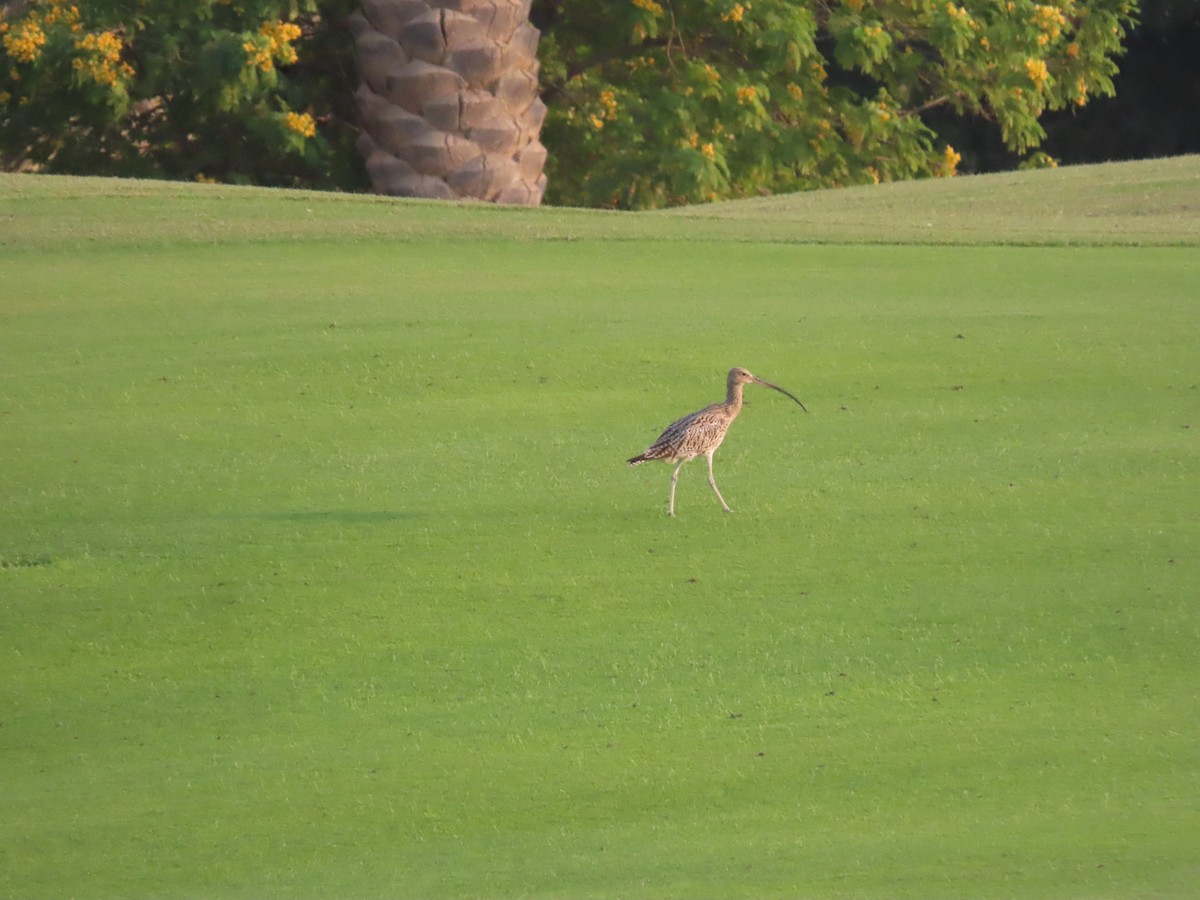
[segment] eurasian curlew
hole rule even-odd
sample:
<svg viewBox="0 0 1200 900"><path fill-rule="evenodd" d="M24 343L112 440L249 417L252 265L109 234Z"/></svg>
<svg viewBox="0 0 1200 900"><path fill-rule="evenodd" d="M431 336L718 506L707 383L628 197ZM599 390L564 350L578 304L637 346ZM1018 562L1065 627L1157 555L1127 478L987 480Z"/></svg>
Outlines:
<svg viewBox="0 0 1200 900"><path fill-rule="evenodd" d="M741 410L743 386L747 383L754 383L779 391L792 399L807 412L802 402L789 392L776 385L756 377L744 368L736 367L729 371L727 381L727 397L724 403L716 403L681 418L669 425L645 452L628 460L631 466L654 460L665 460L677 463L672 474L668 514L673 517L675 492L680 469L685 462L703 454L707 459L709 484L726 512L732 511L720 493L713 474L713 455L723 441L730 426Z"/></svg>

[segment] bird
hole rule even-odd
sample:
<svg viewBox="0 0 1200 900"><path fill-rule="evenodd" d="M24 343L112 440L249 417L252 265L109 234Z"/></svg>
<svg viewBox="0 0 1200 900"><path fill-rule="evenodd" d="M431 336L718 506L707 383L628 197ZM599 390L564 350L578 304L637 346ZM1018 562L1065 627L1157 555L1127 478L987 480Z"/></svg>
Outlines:
<svg viewBox="0 0 1200 900"><path fill-rule="evenodd" d="M762 385L784 394L793 400L807 413L805 406L798 398L781 387L759 378L744 368L736 367L729 370L727 378L727 394L725 402L712 404L679 419L668 426L646 451L627 460L630 467L649 461L664 460L676 463L672 476L668 512L669 517L675 517L674 499L679 472L685 462L701 455L707 458L709 484L726 512L733 512L718 489L713 473L713 455L723 441L730 426L741 410L743 386L748 383Z"/></svg>

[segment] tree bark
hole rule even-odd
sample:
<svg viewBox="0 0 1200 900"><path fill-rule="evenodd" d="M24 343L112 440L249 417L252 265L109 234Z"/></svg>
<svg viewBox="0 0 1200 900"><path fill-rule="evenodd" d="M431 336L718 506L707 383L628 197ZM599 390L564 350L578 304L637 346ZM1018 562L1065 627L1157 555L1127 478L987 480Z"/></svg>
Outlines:
<svg viewBox="0 0 1200 900"><path fill-rule="evenodd" d="M528 20L532 0L362 0L349 22L355 37L361 83L357 94L364 126L358 145L376 192L396 196L451 199L472 198L496 203L538 205L544 195L546 150L538 139L547 108L538 96L537 30Z"/></svg>

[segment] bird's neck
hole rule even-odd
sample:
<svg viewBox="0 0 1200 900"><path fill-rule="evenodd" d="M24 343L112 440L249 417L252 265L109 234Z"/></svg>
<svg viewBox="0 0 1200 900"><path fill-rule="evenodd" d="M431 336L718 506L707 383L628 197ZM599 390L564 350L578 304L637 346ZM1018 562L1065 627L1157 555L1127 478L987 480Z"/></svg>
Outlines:
<svg viewBox="0 0 1200 900"><path fill-rule="evenodd" d="M730 382L727 386L727 397L725 405L734 413L738 412L742 405L743 384L738 382Z"/></svg>

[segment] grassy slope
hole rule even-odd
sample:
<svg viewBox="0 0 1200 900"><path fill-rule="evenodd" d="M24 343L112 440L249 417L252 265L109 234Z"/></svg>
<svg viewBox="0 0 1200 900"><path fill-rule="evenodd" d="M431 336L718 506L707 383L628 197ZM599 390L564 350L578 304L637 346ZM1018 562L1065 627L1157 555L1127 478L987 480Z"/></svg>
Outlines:
<svg viewBox="0 0 1200 900"><path fill-rule="evenodd" d="M69 243L153 243L177 240L209 242L277 240L334 240L503 237L514 239L714 241L727 242L1078 245L1200 245L1200 156L1145 161L815 192L640 214L545 208L536 210L411 202L399 204L383 198L169 183L0 175L0 247L30 247Z"/></svg>
<svg viewBox="0 0 1200 900"><path fill-rule="evenodd" d="M356 198L80 180L1 178L0 415L0 765L7 777L0 831L0 894L8 896L394 896L1187 897L1198 873L1197 618L1197 257L1192 247L789 246L762 242L831 239L858 220L864 241L891 241L903 215L862 217L857 191L647 216L444 207ZM798 393L812 414L758 391L718 457L717 478L737 514L722 515L695 463L681 477L678 521L664 519L668 469L622 467L673 416L716 398L728 365L744 364ZM1162 241L1194 161L1044 175L1077 210L1111 180L1174 178L1115 232L1124 244ZM962 208L963 196L938 183L929 210ZM793 207L827 202L825 225Z"/></svg>
<svg viewBox="0 0 1200 900"><path fill-rule="evenodd" d="M825 240L874 243L999 244L1171 244L1194 245L1200 243L1200 157L1191 156L1145 162L1073 167L1069 169L999 174L960 179L904 182L839 191L813 192L674 210L666 214L695 219L711 217L731 222L770 222L773 229L800 234L813 233Z"/></svg>

